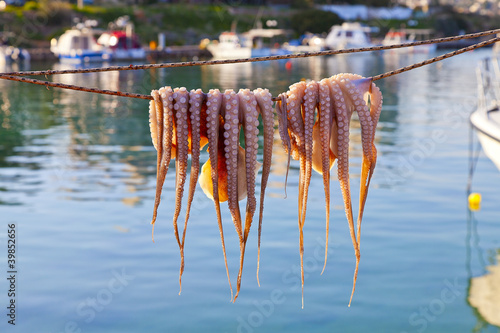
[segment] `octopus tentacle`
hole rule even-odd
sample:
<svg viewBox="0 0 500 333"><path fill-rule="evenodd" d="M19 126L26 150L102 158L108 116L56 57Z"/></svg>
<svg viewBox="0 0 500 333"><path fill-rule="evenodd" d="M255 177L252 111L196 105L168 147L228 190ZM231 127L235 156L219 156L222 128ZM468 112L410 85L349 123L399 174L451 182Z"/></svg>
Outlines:
<svg viewBox="0 0 500 333"><path fill-rule="evenodd" d="M190 140L191 146L189 147L191 152L191 165L189 189L185 220L182 237L180 244L181 258L180 274L179 278L180 288L180 292L182 289L181 280L184 269L184 248L187 225L196 187L196 183L200 168L200 164L199 160L200 154L200 142L201 138L200 131L200 115L202 107L204 95L200 88L197 90L192 90L189 94L189 102L190 106L189 111L191 135Z"/></svg>
<svg viewBox="0 0 500 333"><path fill-rule="evenodd" d="M290 90L300 93L300 96L295 95L294 93L289 91L285 93L280 94L278 101L276 104L276 111L278 115L279 125L279 131L282 142L285 149L288 154L287 170L285 180L285 199L286 197L286 187L291 155L296 159L300 159L299 146L299 140L297 136L301 134L300 124L302 124L301 105L303 94L303 89L305 89L305 83L300 82L290 86ZM299 211L299 230L302 230L300 226L302 208L301 204L302 200L302 183L304 168L304 161L302 158L301 161L299 179L299 199L298 203ZM303 291L304 283L303 260L303 235L300 231L299 241L300 245L301 275L302 295L302 308L303 306Z"/></svg>
<svg viewBox="0 0 500 333"><path fill-rule="evenodd" d="M344 93L351 102L351 107L357 112L361 127L363 155L366 159L370 161L372 160L373 132L373 126L370 111L363 97L364 93L358 89L356 82L358 81L361 88L364 80L360 75L350 74L343 74L342 77L346 79L345 89Z"/></svg>
<svg viewBox="0 0 500 333"><path fill-rule="evenodd" d="M228 204L236 230L241 242L243 240L243 236L241 216L238 203L238 172L237 174L238 164L239 136L240 131L239 118L239 100L237 94L232 90L225 90L222 107L225 111L224 134L224 147L228 177L227 182Z"/></svg>
<svg viewBox="0 0 500 333"><path fill-rule="evenodd" d="M306 180L305 136L304 127L304 121L302 111L302 105L307 85L306 83L301 81L290 86L287 92L287 111L289 127L290 139L292 150L292 158L300 160L299 184L298 207L299 242L300 250L301 274L302 298L302 308L303 306L303 294L304 282L303 259L304 248L303 243L303 213L304 191L304 187Z"/></svg>
<svg viewBox="0 0 500 333"><path fill-rule="evenodd" d="M313 141L319 141L321 146L320 150L313 147L313 169L314 167L314 156L315 151L319 151L321 158L321 170L317 171L323 176L323 181L325 196L326 228L325 245L325 257L322 275L326 267L328 252L329 231L330 209L330 170L336 158L329 147L332 126L336 126L335 116L332 111L332 101L330 96L329 79L324 79L319 82L319 105L318 119L313 130Z"/></svg>
<svg viewBox="0 0 500 333"><path fill-rule="evenodd" d="M258 237L257 269L256 273L258 285L260 286L259 275L260 253L261 233L263 216L265 192L270 171L272 159L272 152L274 129L274 116L272 108L272 97L267 89L259 88L253 91L258 104L263 124L264 145L263 162L263 167L261 179L260 204L259 214Z"/></svg>
<svg viewBox="0 0 500 333"><path fill-rule="evenodd" d="M176 166L176 190L175 207L173 221L175 236L179 246L181 257L181 271L182 269L184 256L182 244L180 240L177 221L180 214L185 183L187 176L188 155L189 145L188 111L189 93L183 86L182 88L175 88L173 96L174 100L176 139L176 158L175 162ZM179 274L180 294L182 287L181 278L183 274Z"/></svg>
<svg viewBox="0 0 500 333"><path fill-rule="evenodd" d="M318 102L319 87L316 81L311 81L306 84L303 106L304 114L303 116L304 120L304 132L305 168L304 191L302 201L302 228L305 222L306 211L307 207L308 193L312 171L313 138L313 131L315 112Z"/></svg>
<svg viewBox="0 0 500 333"><path fill-rule="evenodd" d="M219 197L219 188L218 175L219 165L218 161L219 131L220 114L221 110L223 96L218 89L211 89L207 95L207 99L206 104L207 108L206 112L207 116L207 133L209 144L209 161L207 161L207 166L210 162L211 173L212 195L216 211L224 258L225 265L229 284L231 292L231 299L233 299L233 291L231 285L226 253L224 239L221 213ZM200 175L200 182L202 178Z"/></svg>
<svg viewBox="0 0 500 333"><path fill-rule="evenodd" d="M188 110L189 94L185 87L181 88L175 88L173 96L174 100L175 119L176 137L176 198L173 222L177 241L180 247L181 244L178 232L177 221L180 213L184 187L187 175L187 166L189 142L188 139L189 135L188 122Z"/></svg>
<svg viewBox="0 0 500 333"><path fill-rule="evenodd" d="M347 108L348 100L344 95L346 80L339 75L337 75L335 81L335 85L330 86L335 99L335 107L338 129L337 145L338 153L338 176L344 202L346 216L348 220L349 228L356 258L356 266L353 281L353 287L349 304L351 303L355 288L360 257L359 247L356 238L354 223L353 219L352 206L350 194L349 175L349 128L352 110Z"/></svg>
<svg viewBox="0 0 500 333"><path fill-rule="evenodd" d="M373 162L373 130L374 130L370 113L370 111L363 96L365 94L357 88L365 89L370 87L370 85L366 85L366 79L363 79L361 76L352 74L344 74L341 76L347 80L344 86L343 85L344 93L350 102L348 104L352 109L357 111L361 127L363 153L362 160L362 167L360 187L360 204L357 223L357 238L358 248L360 248L360 232L362 212L364 209L364 202L366 198L368 186L367 181L369 170L373 170L374 167Z"/></svg>
<svg viewBox="0 0 500 333"><path fill-rule="evenodd" d="M291 140L288 127L287 95L286 93L282 93L278 96L278 100L276 104L276 112L278 116L278 127L279 133L283 147L288 155L287 166L286 170L284 192L285 190L285 198L287 197L286 193L286 189L289 167L290 167L291 151L292 149L291 144Z"/></svg>
<svg viewBox="0 0 500 333"><path fill-rule="evenodd" d="M364 90L370 87L370 85L366 85L366 79L363 79L360 75L350 74L342 74L342 77L346 79L346 83L344 87L344 93L347 97L350 103L348 103L352 109L357 111L361 127L362 147L363 151L362 158L362 167L360 187L360 204L357 222L357 237L358 249L360 246L360 231L362 212L364 209L364 202L366 198L368 186L367 181L369 170L373 170L374 167L373 162L373 129L372 118L370 114L370 111L363 96L366 91L360 91L358 87Z"/></svg>
<svg viewBox="0 0 500 333"><path fill-rule="evenodd" d="M157 166L157 179L155 199L153 214L153 218L151 224L153 225L152 232L152 238L154 242L154 226L157 215L157 211L161 198L162 189L168 170L171 158L172 144L174 127L173 112L173 90L168 86L152 92L152 93L156 106L157 134L157 149L159 162Z"/></svg>
<svg viewBox="0 0 500 333"><path fill-rule="evenodd" d="M303 178L300 182L302 189L302 196L299 200L302 207L299 214L301 221L299 221L300 237L302 241L301 248L302 256L303 258L303 230L305 222L307 207L308 193L312 171L313 139L313 130L315 114L315 110L318 103L318 96L319 90L318 85L315 81L311 81L306 84L306 89L304 90L303 105L304 137L304 152L301 156L301 167L305 164L304 171L300 171ZM302 289L302 307L303 305L303 287ZM301 269L303 272L303 265Z"/></svg>
<svg viewBox="0 0 500 333"><path fill-rule="evenodd" d="M245 147L245 157L247 197L247 203L245 215L245 224L243 234L243 239L240 245L240 267L238 275L238 288L240 284L242 273L246 243L256 208L255 187L255 180L256 178L255 171L257 164L258 136L258 118L257 101L251 91L247 89L242 89L238 92L239 104L239 116L244 127ZM238 297L239 288L238 289L234 299Z"/></svg>
<svg viewBox="0 0 500 333"><path fill-rule="evenodd" d="M244 241L247 240L254 214L256 209L255 186L256 177L255 175L255 171L257 164L258 138L259 131L258 128L259 123L258 118L257 101L253 93L247 89L243 89L238 92L238 96L240 100L240 118L243 119L242 124L244 128L245 148L245 158L247 190L247 204L245 216Z"/></svg>
<svg viewBox="0 0 500 333"><path fill-rule="evenodd" d="M159 94L157 90L153 90L151 93L153 100L150 101L149 106L149 124L152 141L154 148L158 151L157 143L160 139L161 142L159 127L161 130L162 124L162 119L160 122L158 118L164 114L158 114L157 107L157 103L161 103ZM161 154L158 154L157 159L157 165L159 165L161 158ZM161 109L162 111L162 106Z"/></svg>
<svg viewBox="0 0 500 333"><path fill-rule="evenodd" d="M239 109L240 101L237 94L232 90L226 90L224 94L223 102L222 106L225 111L224 136L224 147L227 171L227 182L228 204L236 231L239 237L240 253L240 266L237 283L237 289L233 301L238 297L241 283L242 262L244 253L244 239L242 223L238 200L238 165L242 163L238 160L240 124L239 117Z"/></svg>
<svg viewBox="0 0 500 333"><path fill-rule="evenodd" d="M360 196L359 202L360 202L357 224L357 233L358 243L360 243L360 235L361 223L371 178L376 164L377 156L377 150L374 144L374 140L376 128L379 118L382 106L382 96L379 88L370 80L370 85L364 96L369 95L370 99L370 112L369 112L372 123L372 128L371 137L368 139L371 146L371 158L370 162L363 154L361 179Z"/></svg>
<svg viewBox="0 0 500 333"><path fill-rule="evenodd" d="M161 162L163 155L163 147L162 143L163 133L163 104L158 90L153 90L151 93L153 99L150 103L149 110L149 122L153 145L157 152L157 160L156 191L152 222L153 228L152 237L154 242L154 226L157 216L157 211L160 201L163 182L160 182L162 173L161 166Z"/></svg>

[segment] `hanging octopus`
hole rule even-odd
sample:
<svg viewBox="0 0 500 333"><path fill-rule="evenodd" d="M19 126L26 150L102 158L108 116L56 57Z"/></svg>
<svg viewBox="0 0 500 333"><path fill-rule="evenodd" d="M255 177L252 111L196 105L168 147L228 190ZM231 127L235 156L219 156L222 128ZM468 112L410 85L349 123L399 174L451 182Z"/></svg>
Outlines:
<svg viewBox="0 0 500 333"><path fill-rule="evenodd" d="M176 194L173 221L175 236L179 246L181 258L179 281L181 289L184 266L184 246L187 223L196 185L196 180L200 171L200 151L208 143L209 160L201 167L201 173L198 180L203 191L214 203L216 211L227 275L233 301L239 296L246 243L257 206L255 190L257 173L261 165L257 160L259 113L262 117L264 126L264 169L262 173L259 219L259 251L260 249L260 233L263 216L264 196L271 165L272 153L273 123L274 119L271 94L266 90L258 89L253 92L247 89L242 89L237 93L229 89L222 93L214 88L205 96L200 89L189 92L184 88L174 88L166 87L152 91L153 100L150 104L150 127L153 144L157 151L157 184L152 223L154 227L161 196L161 191L171 159L175 157L176 181ZM240 244L240 265L237 282L237 291L233 298L224 240L220 203L227 201ZM180 235L177 223L180 213L186 179L187 179L188 154L191 154L191 170L188 199L182 237ZM247 197L244 221L241 216L239 201ZM244 134L244 148L239 144L239 139L241 128Z"/></svg>
<svg viewBox="0 0 500 333"><path fill-rule="evenodd" d="M351 303L355 288L360 257L360 228L369 185L376 162L376 149L374 145L374 135L382 104L382 95L370 78L366 79L354 74L339 74L330 78L315 82L299 82L291 85L288 91L279 96L276 109L279 121L279 131L284 148L292 158L300 161L298 210L299 238L301 267L302 295L304 284L303 255L303 230L307 206L308 191L312 168L323 176L326 216L326 238L324 271L327 259L330 206L330 170L337 158L338 162L338 175L351 237L355 252L356 264L350 301ZM358 113L361 126L363 151L359 210L356 229L354 224L349 183L349 134L350 120L354 111Z"/></svg>
<svg viewBox="0 0 500 333"><path fill-rule="evenodd" d="M268 90L259 88L253 91L242 89L237 93L232 90L220 91L214 88L205 95L200 89L189 92L184 88L165 87L151 92L153 99L150 104L150 127L153 144L157 151L157 182L152 224L156 221L162 190L171 159L175 158L176 180L176 194L173 221L175 236L180 249L181 263L179 277L180 289L184 265L184 245L187 225L197 179L204 193L214 202L227 275L233 303L239 295L246 244L257 207L257 202L255 189L257 172L262 163L257 162L259 114L262 120L264 143L259 209L257 279L260 286L259 277L260 246L265 192L271 165L274 130L273 100ZM326 225L326 238L324 270L327 262L330 209L330 171L336 159L338 163L338 176L356 259L350 305L355 289L360 257L360 230L368 189L375 166L377 153L374 143L375 132L382 105L382 95L371 79L352 74L340 74L319 81L299 82L291 85L288 91L279 95L276 105L279 134L284 148L288 155L288 166L291 158L300 161L299 181L298 217L303 307L304 278L303 261L304 247L303 232L306 216L309 187L313 169L322 175L325 195ZM357 112L361 127L363 152L358 219L355 227L352 208L349 179L349 128L353 111ZM240 259L236 293L233 297L225 247L220 204L226 201L239 239ZM182 238L177 225L186 181L189 153L191 157L191 166L188 197ZM200 150L208 144L209 160L200 168ZM247 197L244 218L240 210L239 201ZM240 133L243 129L244 149L240 144Z"/></svg>

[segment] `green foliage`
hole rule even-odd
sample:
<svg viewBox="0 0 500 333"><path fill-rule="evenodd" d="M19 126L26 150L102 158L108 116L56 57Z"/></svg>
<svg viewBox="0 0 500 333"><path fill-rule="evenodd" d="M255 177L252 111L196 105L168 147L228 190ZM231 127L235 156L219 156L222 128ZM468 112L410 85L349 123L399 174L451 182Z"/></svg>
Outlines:
<svg viewBox="0 0 500 333"><path fill-rule="evenodd" d="M291 5L292 8L299 9L308 9L313 7L314 3L314 1L312 0L292 0Z"/></svg>
<svg viewBox="0 0 500 333"><path fill-rule="evenodd" d="M100 28L106 28L108 23L127 14L135 25L135 30L143 43L157 39L158 33L166 33L167 44L196 44L203 38L216 38L223 31L230 30L234 22L237 32L247 31L255 25L255 7L249 6L224 5L223 1L213 2L219 5L197 5L180 3L156 3L156 1L143 0L141 5L123 7L92 5L79 9L65 1L38 0L40 1L28 1L23 7L7 6L6 10L0 13L0 29L22 35L27 43L34 39L43 39L48 41L52 37L59 35L67 28L71 26L74 17L98 20ZM292 0L291 5L297 9L270 10L263 10L264 15L259 19L264 23L268 19L277 20L279 28L291 28L299 35L306 32L319 33L328 32L332 25L341 24L342 20L334 13L317 10L312 8L313 3L341 3L336 0ZM464 29L467 32L494 29L498 24L498 18L459 13L454 12L451 8L441 7L441 11L429 17L419 17L417 28L433 28L437 31L442 31L447 35L453 35ZM403 20L373 20L365 23L379 27L381 37L391 28L400 28L408 23ZM377 6L385 4L391 0L354 0L350 4L361 3Z"/></svg>
<svg viewBox="0 0 500 333"><path fill-rule="evenodd" d="M36 21L44 25L66 25L71 24L72 17L71 6L67 3L59 1L39 0L39 6L36 12Z"/></svg>
<svg viewBox="0 0 500 333"><path fill-rule="evenodd" d="M347 4L345 3L352 5L365 5L371 7L390 7L394 5L395 1L391 0L353 0L349 1L337 0L316 0L315 3L320 4Z"/></svg>
<svg viewBox="0 0 500 333"><path fill-rule="evenodd" d="M121 16L127 15L131 17L133 21L134 16L133 9L130 7L121 6L117 7L112 7L106 8L94 6L85 6L81 9L77 9L75 5L74 11L88 18L92 18L104 23L104 25L115 20Z"/></svg>
<svg viewBox="0 0 500 333"><path fill-rule="evenodd" d="M27 10L25 11L32 10L38 10L39 8L39 4L37 2L33 1L30 1L26 2L23 8L23 10Z"/></svg>
<svg viewBox="0 0 500 333"><path fill-rule="evenodd" d="M306 32L319 33L328 32L333 25L340 24L344 21L339 18L337 14L320 10L313 9L309 9L298 12L291 17L291 26L298 34L302 34Z"/></svg>

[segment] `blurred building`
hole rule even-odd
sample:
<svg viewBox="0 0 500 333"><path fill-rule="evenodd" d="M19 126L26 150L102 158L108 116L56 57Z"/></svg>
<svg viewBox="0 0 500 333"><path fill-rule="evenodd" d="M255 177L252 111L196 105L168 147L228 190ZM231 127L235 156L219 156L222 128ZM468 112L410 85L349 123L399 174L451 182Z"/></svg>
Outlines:
<svg viewBox="0 0 500 333"><path fill-rule="evenodd" d="M408 7L413 9L418 8L422 9L426 12L430 6L450 6L459 12L480 14L481 15L500 15L500 0L396 0L397 3Z"/></svg>
<svg viewBox="0 0 500 333"><path fill-rule="evenodd" d="M230 5L271 5L269 6L278 5L284 5L289 6L291 1L283 0L237 0L239 1L231 0L155 0L100 0L81 0L87 3L92 2L96 4L114 3L115 4L134 4L141 5L155 3L189 4L193 4Z"/></svg>

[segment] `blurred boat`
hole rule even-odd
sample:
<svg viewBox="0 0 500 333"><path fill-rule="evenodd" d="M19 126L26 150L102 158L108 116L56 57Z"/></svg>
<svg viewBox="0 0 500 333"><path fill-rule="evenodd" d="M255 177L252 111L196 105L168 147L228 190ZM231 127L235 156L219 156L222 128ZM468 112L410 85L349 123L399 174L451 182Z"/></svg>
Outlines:
<svg viewBox="0 0 500 333"><path fill-rule="evenodd" d="M122 16L108 25L110 30L101 34L97 41L99 45L103 46L106 51L110 53L113 61L128 60L140 60L146 58L146 51L141 45L138 37L134 32L134 26L128 16Z"/></svg>
<svg viewBox="0 0 500 333"><path fill-rule="evenodd" d="M496 55L500 55L500 42L496 42L495 44L494 42L493 49L493 53ZM495 36L500 37L500 33L499 33Z"/></svg>
<svg viewBox="0 0 500 333"><path fill-rule="evenodd" d="M92 28L96 23L87 20L85 23L79 23L73 28L66 31L57 39L52 39L50 50L59 58L61 62L74 63L102 62L111 60L112 54L96 42Z"/></svg>
<svg viewBox="0 0 500 333"><path fill-rule="evenodd" d="M30 60L30 55L27 50L20 48L6 45L2 45L0 48L0 65L4 66L12 64L17 63L22 65L29 64Z"/></svg>
<svg viewBox="0 0 500 333"><path fill-rule="evenodd" d="M246 58L289 54L292 53L278 44L264 43L264 39L272 41L275 37L287 35L289 33L285 30L281 29L270 29L256 28L241 34L237 34L234 32L222 32L218 41L206 42L202 42L202 45L206 47L213 57L219 59L225 59Z"/></svg>
<svg viewBox="0 0 500 333"><path fill-rule="evenodd" d="M390 29L388 33L385 36L382 42L382 45L387 46L412 42L429 39L432 33L432 29L399 29L401 30ZM383 52L413 53L432 53L437 49L437 44L426 44L416 46L386 50Z"/></svg>
<svg viewBox="0 0 500 333"><path fill-rule="evenodd" d="M30 55L26 49L21 48L13 46L9 43L9 39L14 39L15 35L10 32L0 32L0 66L5 67L13 64L17 64L23 67L29 66L30 60Z"/></svg>
<svg viewBox="0 0 500 333"><path fill-rule="evenodd" d="M470 121L476 132L486 155L491 159L500 170L500 71L499 58L490 58L483 60L478 70L478 104L477 108L470 117Z"/></svg>
<svg viewBox="0 0 500 333"><path fill-rule="evenodd" d="M333 50L337 50L355 48L362 48L374 46L369 35L369 34L378 30L379 29L364 26L357 22L345 22L341 25L335 25L332 27L325 40L326 47Z"/></svg>
<svg viewBox="0 0 500 333"><path fill-rule="evenodd" d="M138 38L136 34L128 34L124 31L108 31L110 32L105 32L98 38L97 43L103 46L106 51L111 54L111 58L113 61L128 60L138 60L146 58L146 51L141 45Z"/></svg>
<svg viewBox="0 0 500 333"><path fill-rule="evenodd" d="M316 52L325 50L325 38L320 37L316 35L308 33L304 35L299 39L290 41L290 42L283 44L283 48L293 53Z"/></svg>

